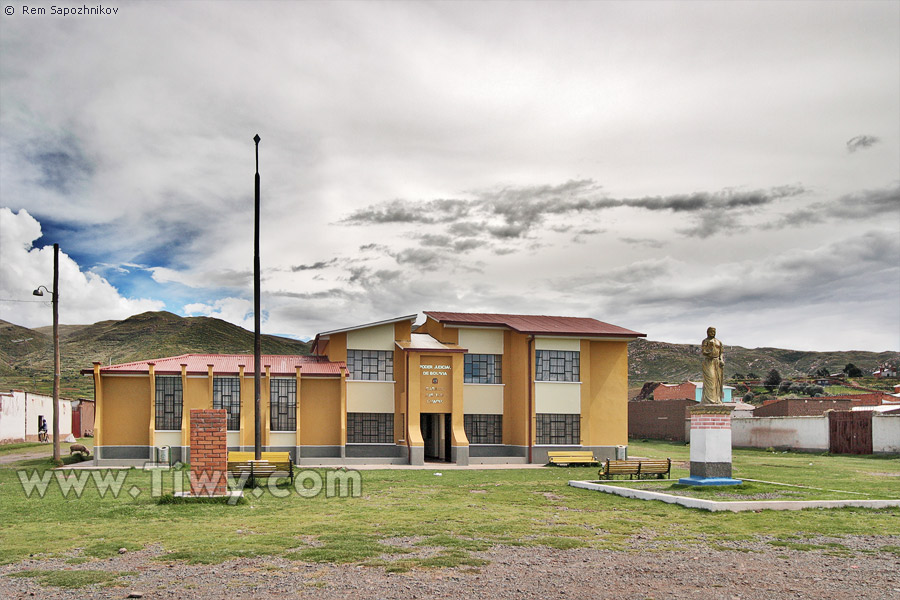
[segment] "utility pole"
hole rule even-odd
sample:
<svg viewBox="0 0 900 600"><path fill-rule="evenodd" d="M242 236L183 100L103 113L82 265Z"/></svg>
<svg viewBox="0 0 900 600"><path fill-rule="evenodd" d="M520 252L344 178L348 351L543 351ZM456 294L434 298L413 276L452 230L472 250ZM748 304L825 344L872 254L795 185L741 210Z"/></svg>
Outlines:
<svg viewBox="0 0 900 600"><path fill-rule="evenodd" d="M52 423L53 447L53 462L58 464L61 459L59 433L59 399L60 365L59 333L58 298L59 262L59 244L54 242L54 266L52 292L43 285L34 290L33 295L38 296L43 296L42 288L51 294L51 301L53 313L54 364Z"/></svg>
<svg viewBox="0 0 900 600"><path fill-rule="evenodd" d="M260 233L260 182L258 152L258 145L261 139L258 134L253 137L256 150L255 199L254 262L254 362L255 366L254 373L255 405L255 460L261 460L261 324L260 313L261 309L260 292L260 254L259 247Z"/></svg>
<svg viewBox="0 0 900 600"><path fill-rule="evenodd" d="M60 356L59 335L58 292L59 270L59 244L54 242L54 266L52 299L53 317L54 365L52 426L53 432L53 460L57 465L61 458L59 432L59 403L60 381Z"/></svg>

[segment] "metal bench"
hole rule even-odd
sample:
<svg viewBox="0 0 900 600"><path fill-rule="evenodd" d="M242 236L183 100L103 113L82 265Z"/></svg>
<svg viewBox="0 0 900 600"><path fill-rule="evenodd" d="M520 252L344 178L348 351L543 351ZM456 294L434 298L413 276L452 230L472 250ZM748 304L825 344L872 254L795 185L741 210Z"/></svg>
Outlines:
<svg viewBox="0 0 900 600"><path fill-rule="evenodd" d="M289 452L261 452L261 460L256 461L254 452L228 452L227 465L227 473L239 479L245 478L249 481L251 486L255 484L256 478L267 479L272 476L288 477L292 485L294 480L293 465Z"/></svg>
<svg viewBox="0 0 900 600"><path fill-rule="evenodd" d="M560 465L581 464L595 464L599 462L591 451L549 451L548 458L550 464Z"/></svg>
<svg viewBox="0 0 900 600"><path fill-rule="evenodd" d="M608 459L599 471L599 475L600 479L611 479L616 475L629 475L629 479L641 479L655 476L660 479L664 479L669 477L671 468L671 459L640 459L614 460Z"/></svg>

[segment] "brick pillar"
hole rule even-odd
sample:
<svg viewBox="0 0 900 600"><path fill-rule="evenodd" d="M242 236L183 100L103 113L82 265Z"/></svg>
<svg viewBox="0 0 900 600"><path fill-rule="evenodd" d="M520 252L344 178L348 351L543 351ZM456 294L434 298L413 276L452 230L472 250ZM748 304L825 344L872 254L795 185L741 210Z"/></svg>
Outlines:
<svg viewBox="0 0 900 600"><path fill-rule="evenodd" d="M226 410L190 409L190 456L191 470L189 476L192 496L223 496L227 494L227 473Z"/></svg>

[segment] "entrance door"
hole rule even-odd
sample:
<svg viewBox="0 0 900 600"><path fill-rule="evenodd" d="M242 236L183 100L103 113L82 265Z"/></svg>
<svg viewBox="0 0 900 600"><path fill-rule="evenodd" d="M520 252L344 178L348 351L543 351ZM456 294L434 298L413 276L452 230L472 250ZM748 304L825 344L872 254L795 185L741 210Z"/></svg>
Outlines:
<svg viewBox="0 0 900 600"><path fill-rule="evenodd" d="M873 449L872 436L872 411L830 411L829 416L829 438L830 452L836 454L871 454Z"/></svg>
<svg viewBox="0 0 900 600"><path fill-rule="evenodd" d="M420 426L424 443L424 454L426 460L439 461L449 461L451 455L450 414L422 413L420 419Z"/></svg>

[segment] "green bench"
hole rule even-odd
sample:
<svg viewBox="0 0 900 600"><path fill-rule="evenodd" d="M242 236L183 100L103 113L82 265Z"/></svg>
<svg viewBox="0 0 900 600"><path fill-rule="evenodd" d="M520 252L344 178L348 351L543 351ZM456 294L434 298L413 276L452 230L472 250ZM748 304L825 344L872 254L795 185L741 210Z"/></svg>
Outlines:
<svg viewBox="0 0 900 600"><path fill-rule="evenodd" d="M594 456L591 451L549 451L548 458L550 464L560 465L583 464L595 464L599 462Z"/></svg>
<svg viewBox="0 0 900 600"><path fill-rule="evenodd" d="M599 475L600 479L611 479L617 475L629 475L629 479L641 479L655 476L660 479L664 479L669 477L671 468L671 459L639 459L617 460L607 459L599 471Z"/></svg>

